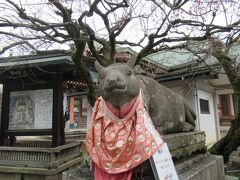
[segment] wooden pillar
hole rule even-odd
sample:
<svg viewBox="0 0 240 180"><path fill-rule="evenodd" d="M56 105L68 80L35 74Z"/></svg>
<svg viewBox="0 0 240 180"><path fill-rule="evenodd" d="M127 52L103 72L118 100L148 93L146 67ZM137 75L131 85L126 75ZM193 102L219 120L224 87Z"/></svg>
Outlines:
<svg viewBox="0 0 240 180"><path fill-rule="evenodd" d="M218 105L217 103L218 107L218 113L220 118L223 116L222 105L221 95L218 95Z"/></svg>
<svg viewBox="0 0 240 180"><path fill-rule="evenodd" d="M56 78L56 82L53 93L53 107L52 130L53 131L52 138L52 146L55 147L62 145L65 141L64 133L64 129L63 110L63 91L61 78L60 76Z"/></svg>
<svg viewBox="0 0 240 180"><path fill-rule="evenodd" d="M227 94L227 102L228 112L228 116L232 116L232 112L231 103L231 98L230 94Z"/></svg>
<svg viewBox="0 0 240 180"><path fill-rule="evenodd" d="M9 110L9 106L10 94L9 90L7 86L8 85L4 85L3 87L2 100L2 107L1 114L0 131L0 146L4 146L5 145L6 137L7 139L6 132L8 123L8 119L9 113L8 115Z"/></svg>
<svg viewBox="0 0 240 180"><path fill-rule="evenodd" d="M230 111L230 115L233 116L235 115L234 108L233 98L232 94L229 94L229 99Z"/></svg>
<svg viewBox="0 0 240 180"><path fill-rule="evenodd" d="M71 124L75 123L74 122L74 96L71 96L70 98L69 105L69 109L70 117L69 115L70 123Z"/></svg>

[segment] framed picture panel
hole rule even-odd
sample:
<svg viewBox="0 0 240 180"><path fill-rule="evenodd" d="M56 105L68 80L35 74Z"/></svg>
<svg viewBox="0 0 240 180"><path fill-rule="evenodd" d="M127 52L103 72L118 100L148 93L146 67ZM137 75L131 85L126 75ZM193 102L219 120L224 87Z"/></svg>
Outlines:
<svg viewBox="0 0 240 180"><path fill-rule="evenodd" d="M53 135L54 131L58 137L60 128L61 130L62 109L62 98L61 83L56 82L36 83L25 83L24 86L21 84L9 83L3 86L3 97L1 127L1 136L20 136Z"/></svg>
<svg viewBox="0 0 240 180"><path fill-rule="evenodd" d="M37 89L37 90L15 91L11 91L10 94L9 113L9 117L8 130L15 130L38 129L51 129L52 127L53 102L53 89Z"/></svg>
<svg viewBox="0 0 240 180"><path fill-rule="evenodd" d="M12 143L17 136L51 136L52 142L52 147L56 147L60 145L64 144L65 140L64 128L63 113L63 83L61 74L57 74L55 75L49 76L47 80L42 81L30 82L25 79L16 79L6 80L2 82L3 86L2 103L2 109L0 123L0 147L9 143L9 138Z"/></svg>

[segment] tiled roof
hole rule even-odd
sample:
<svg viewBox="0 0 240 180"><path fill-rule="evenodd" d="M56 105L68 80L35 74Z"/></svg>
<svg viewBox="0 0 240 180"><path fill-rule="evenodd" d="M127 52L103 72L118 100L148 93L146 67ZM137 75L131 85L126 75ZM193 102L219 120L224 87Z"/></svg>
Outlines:
<svg viewBox="0 0 240 180"><path fill-rule="evenodd" d="M196 55L192 52L186 49L175 49L173 50L161 51L147 56L150 60L158 64L160 64L164 67L166 67L168 71L173 71L177 69L184 68L188 66L190 66L193 68L200 68L206 66L216 65L219 64L218 60L214 57L213 56L204 54L204 53ZM233 58L235 58L239 63L240 61L240 43L236 44L232 47L231 48L228 55ZM199 43L199 47L195 42L195 48L193 45L192 49L199 50L199 49L204 50L208 50L208 46L207 45L203 46L203 43Z"/></svg>
<svg viewBox="0 0 240 180"><path fill-rule="evenodd" d="M15 68L22 67L26 65L29 67L34 66L43 66L48 65L67 64L73 64L73 61L72 61L70 56L69 55L61 54L46 54L44 55L35 55L21 56L17 56L0 58L0 68L4 68L3 69L8 67Z"/></svg>

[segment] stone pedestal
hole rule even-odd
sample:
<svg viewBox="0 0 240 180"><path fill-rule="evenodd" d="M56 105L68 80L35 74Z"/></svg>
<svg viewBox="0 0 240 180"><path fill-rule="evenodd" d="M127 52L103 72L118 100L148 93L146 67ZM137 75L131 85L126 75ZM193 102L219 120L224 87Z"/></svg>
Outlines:
<svg viewBox="0 0 240 180"><path fill-rule="evenodd" d="M189 159L185 159L184 161L180 162L175 162L175 166L177 170L178 174L179 180L225 180L224 168L223 159L221 156L218 156L206 154L201 154L193 156Z"/></svg>
<svg viewBox="0 0 240 180"><path fill-rule="evenodd" d="M201 131L193 131L195 132L180 133L165 135L163 137L164 141L167 143L174 162L175 167L179 176L179 180L225 180L224 171L224 167L223 158L220 156L214 156L207 153L206 152L207 149L205 143L205 133ZM149 166L145 171L146 180L154 179L153 173L150 168L147 161L145 167Z"/></svg>
<svg viewBox="0 0 240 180"><path fill-rule="evenodd" d="M78 141L61 146L53 148L43 146L48 146L49 142L37 141L24 141L15 143L17 147L9 147L5 146L0 147L0 179L3 180L62 180L62 172L73 166L77 164L81 161L80 154L80 146L82 142Z"/></svg>
<svg viewBox="0 0 240 180"><path fill-rule="evenodd" d="M202 131L194 131L192 132L185 132L172 134L168 134L163 136L163 140L166 142L171 153L172 158L177 159L189 156L192 154L201 152L202 153L206 152L207 148L205 144L205 133Z"/></svg>
<svg viewBox="0 0 240 180"><path fill-rule="evenodd" d="M209 155L206 151L207 149L205 143L205 133L201 131L196 131L192 132L184 133L169 134L163 136L164 141L167 143L171 154L174 161L175 167L178 173L180 180L224 180L224 168L223 159L221 156L217 156ZM77 180L90 179L89 174L83 172L81 168L77 167L74 169L73 167L71 171L64 171L64 180ZM143 170L144 180L154 180L154 175L151 167L149 161L145 161L143 164Z"/></svg>

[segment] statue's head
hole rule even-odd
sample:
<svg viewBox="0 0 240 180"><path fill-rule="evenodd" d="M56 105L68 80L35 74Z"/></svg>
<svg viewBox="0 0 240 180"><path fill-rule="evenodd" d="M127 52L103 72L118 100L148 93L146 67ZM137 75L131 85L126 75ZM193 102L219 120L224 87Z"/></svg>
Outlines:
<svg viewBox="0 0 240 180"><path fill-rule="evenodd" d="M134 72L133 69L130 64L122 63L118 63L112 64L106 67L105 67L101 65L96 61L95 66L99 74L99 86L100 94L103 98L105 100L111 103L113 106L118 107L128 102L138 94L140 89L139 85Z"/></svg>

